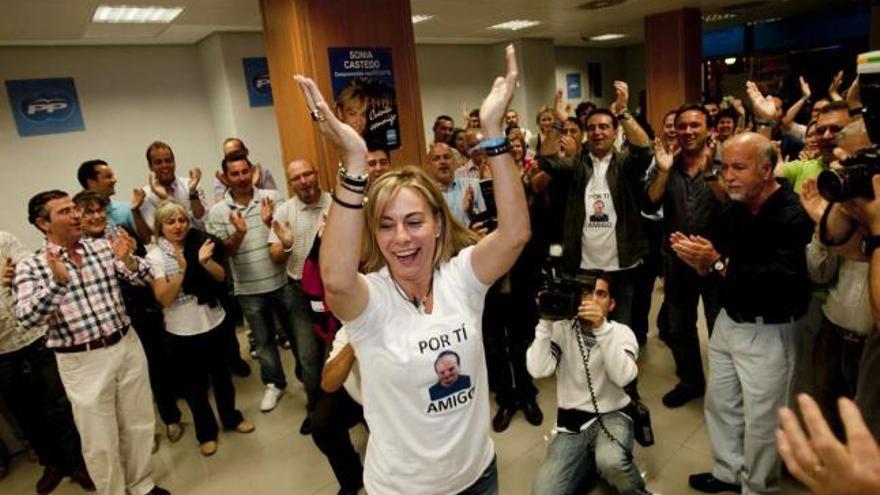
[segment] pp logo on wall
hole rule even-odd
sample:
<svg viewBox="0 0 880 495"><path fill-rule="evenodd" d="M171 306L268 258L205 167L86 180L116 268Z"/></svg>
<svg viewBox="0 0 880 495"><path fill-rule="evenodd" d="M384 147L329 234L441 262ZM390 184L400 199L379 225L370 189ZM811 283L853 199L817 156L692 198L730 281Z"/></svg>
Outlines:
<svg viewBox="0 0 880 495"><path fill-rule="evenodd" d="M73 78L53 78L48 79L10 80L5 81L10 104L19 135L23 137L50 134L71 132L84 130L84 124Z"/></svg>
<svg viewBox="0 0 880 495"><path fill-rule="evenodd" d="M273 99L267 59L266 57L255 57L251 58L243 58L242 60L246 85L249 97L250 107L256 107L269 106L273 105Z"/></svg>
<svg viewBox="0 0 880 495"><path fill-rule="evenodd" d="M388 149L398 149L401 145L398 113L392 65L392 48L346 47L328 48L332 87L337 115L361 134L372 145Z"/></svg>
<svg viewBox="0 0 880 495"><path fill-rule="evenodd" d="M581 77L579 73L567 73L566 77L567 99L576 99L581 98L582 91L581 90Z"/></svg>

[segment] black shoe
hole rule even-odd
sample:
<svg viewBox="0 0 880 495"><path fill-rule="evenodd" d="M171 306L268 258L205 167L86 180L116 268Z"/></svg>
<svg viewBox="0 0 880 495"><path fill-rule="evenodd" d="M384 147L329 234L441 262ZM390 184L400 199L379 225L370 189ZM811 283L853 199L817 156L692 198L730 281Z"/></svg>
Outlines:
<svg viewBox="0 0 880 495"><path fill-rule="evenodd" d="M52 492L64 478L64 475L60 472L51 467L46 466L43 473L36 485L36 490L39 495L46 495Z"/></svg>
<svg viewBox="0 0 880 495"><path fill-rule="evenodd" d="M1 480L7 476L9 472L9 465L8 461L0 460L0 480Z"/></svg>
<svg viewBox="0 0 880 495"><path fill-rule="evenodd" d="M741 493L741 486L734 484L725 482L718 479L713 476L712 473L700 473L689 476L689 484L691 488L706 493L715 493L728 492Z"/></svg>
<svg viewBox="0 0 880 495"><path fill-rule="evenodd" d="M146 494L148 495L172 495L170 494L172 493L167 490L156 485L151 491Z"/></svg>
<svg viewBox="0 0 880 495"><path fill-rule="evenodd" d="M304 436L308 436L312 434L312 427L311 422L309 417L307 416L304 420L299 429L299 433Z"/></svg>
<svg viewBox="0 0 880 495"><path fill-rule="evenodd" d="M75 470L70 475L71 479L81 486L85 491L93 492L97 490L87 470L83 467Z"/></svg>
<svg viewBox="0 0 880 495"><path fill-rule="evenodd" d="M251 372L251 368L247 362L240 358L236 362L230 365L231 372L237 376L241 377L245 377L250 376Z"/></svg>
<svg viewBox="0 0 880 495"><path fill-rule="evenodd" d="M538 426L542 424L544 416L540 408L536 402L533 400L523 404L521 408L527 421L534 426Z"/></svg>
<svg viewBox="0 0 880 495"><path fill-rule="evenodd" d="M494 417L492 422L493 430L496 432L502 432L508 428L510 424L511 420L515 413L517 409L505 407L500 407L498 411Z"/></svg>
<svg viewBox="0 0 880 495"><path fill-rule="evenodd" d="M349 488L341 487L337 494L338 495L357 495L362 487L363 487L362 483L359 487L353 487Z"/></svg>
<svg viewBox="0 0 880 495"><path fill-rule="evenodd" d="M669 408L677 408L682 406L694 399L702 397L705 394L701 388L697 389L691 388L679 383L669 392L662 397L662 403Z"/></svg>

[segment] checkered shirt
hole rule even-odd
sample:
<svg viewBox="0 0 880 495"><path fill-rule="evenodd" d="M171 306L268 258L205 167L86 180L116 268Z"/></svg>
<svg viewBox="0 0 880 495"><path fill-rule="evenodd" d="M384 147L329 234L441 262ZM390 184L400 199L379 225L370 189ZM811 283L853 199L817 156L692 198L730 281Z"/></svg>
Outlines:
<svg viewBox="0 0 880 495"><path fill-rule="evenodd" d="M152 276L147 263L136 256L137 270L129 271L124 263L116 258L107 239L83 239L75 247L83 262L78 268L70 259L66 250L48 242L33 255L25 258L16 265L14 281L16 296L16 317L25 328L46 323L48 327L46 346L50 348L67 347L92 341L102 336L110 335L124 328L130 324L120 289L119 280L124 280L134 285L145 285L152 282ZM64 285L56 283L47 262L46 253L47 248L60 250L62 259L70 275L68 283Z"/></svg>

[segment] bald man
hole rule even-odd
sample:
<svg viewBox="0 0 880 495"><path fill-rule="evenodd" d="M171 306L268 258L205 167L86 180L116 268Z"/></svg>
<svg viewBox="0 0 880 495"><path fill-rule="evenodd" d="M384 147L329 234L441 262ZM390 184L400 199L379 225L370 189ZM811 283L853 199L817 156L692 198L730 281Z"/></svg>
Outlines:
<svg viewBox="0 0 880 495"><path fill-rule="evenodd" d="M716 278L721 286L720 310L709 344L709 374L705 405L705 414L715 462L711 472L692 475L689 482L694 489L709 493L733 491L749 494L779 492L780 466L775 443L778 409L785 404L795 358L791 338L809 303L809 284L807 278L805 248L812 235L813 225L787 180L773 177L778 155L769 140L755 133L743 133L730 138L723 149L722 174L731 201L723 205L714 223L715 231L710 239L673 232L670 237L671 247L679 257L703 276Z"/></svg>
<svg viewBox="0 0 880 495"><path fill-rule="evenodd" d="M289 285L293 293L291 318L293 331L293 350L302 369L302 377L307 397L307 409L310 415L314 410L320 394L320 383L323 360L323 349L312 327L312 318L309 299L302 289L303 266L312 249L331 202L330 194L321 190L318 180L317 168L307 160L294 160L287 165L286 172L287 180L294 195L275 209L269 240L270 255L276 264L286 264ZM311 424L308 416L299 430L305 435L311 432Z"/></svg>

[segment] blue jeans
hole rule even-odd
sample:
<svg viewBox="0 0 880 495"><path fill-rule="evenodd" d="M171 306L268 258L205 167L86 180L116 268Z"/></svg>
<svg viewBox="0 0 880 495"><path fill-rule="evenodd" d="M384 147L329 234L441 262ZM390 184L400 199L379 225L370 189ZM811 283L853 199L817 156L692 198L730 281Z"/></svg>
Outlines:
<svg viewBox="0 0 880 495"><path fill-rule="evenodd" d="M277 315L283 329L289 340L293 341L291 319L293 307L293 291L289 283L273 291L267 293L237 296L245 319L251 330L256 343L257 358L260 364L261 378L264 384L274 384L277 388L282 389L286 387L286 380L276 343L275 332L275 315Z"/></svg>
<svg viewBox="0 0 880 495"><path fill-rule="evenodd" d="M291 328L293 329L292 348L302 370L302 378L307 398L307 411L313 411L322 392L320 386L321 377L324 360L324 347L313 328L313 320L308 298L302 291L300 281L291 281L288 285L291 294L289 315Z"/></svg>
<svg viewBox="0 0 880 495"><path fill-rule="evenodd" d="M625 450L602 431L598 421L594 421L587 429L578 433L557 433L550 442L547 455L538 473L533 486L533 495L561 495L574 494L588 483L594 482L599 475L622 494L646 494L645 484L632 458L633 438L633 430L632 421L621 412L613 412L602 415L602 420L608 430L627 449Z"/></svg>
<svg viewBox="0 0 880 495"><path fill-rule="evenodd" d="M498 495L497 457L493 457L493 460L477 481L466 489L459 493L458 495Z"/></svg>

